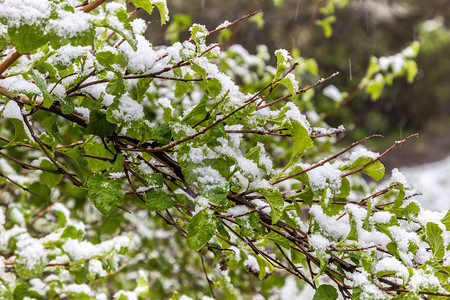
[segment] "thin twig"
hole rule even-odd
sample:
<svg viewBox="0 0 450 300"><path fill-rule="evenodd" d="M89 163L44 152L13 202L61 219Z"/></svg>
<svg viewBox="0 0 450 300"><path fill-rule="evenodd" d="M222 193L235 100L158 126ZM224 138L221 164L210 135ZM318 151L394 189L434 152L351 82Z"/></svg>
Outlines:
<svg viewBox="0 0 450 300"><path fill-rule="evenodd" d="M199 253L201 260L202 266L206 280L207 280L211 293L212 296L215 300L216 298L216 297L213 290L212 283L208 276L204 261L203 257L200 251Z"/></svg>
<svg viewBox="0 0 450 300"><path fill-rule="evenodd" d="M323 78L318 81L315 83L305 88L299 90L294 94L300 94L305 92L317 86L322 84L327 81L336 76L339 75L339 72L335 72L326 78ZM277 99L271 102L264 105L258 107L256 110L259 110L272 105L278 102L286 99L292 96L293 96L293 94L289 94L289 95L284 96Z"/></svg>
<svg viewBox="0 0 450 300"><path fill-rule="evenodd" d="M358 172L362 170L368 166L374 163L379 160L388 153L411 138L413 137L417 137L418 135L418 133L416 133L409 136L404 139L399 141L395 141L395 143L380 155L376 158L368 163L367 163L359 168L356 169L347 173L341 175L341 177L346 177L353 174Z"/></svg>
<svg viewBox="0 0 450 300"><path fill-rule="evenodd" d="M378 134L374 134L374 135L367 137L364 138L354 143L346 148L342 150L338 153L324 160L323 160L316 164L312 166L297 173L293 174L290 175L271 182L272 185L277 184L288 179L292 178L307 172L318 167L323 165L328 162L334 159L347 152L356 146L372 138L377 137L382 137L384 136Z"/></svg>

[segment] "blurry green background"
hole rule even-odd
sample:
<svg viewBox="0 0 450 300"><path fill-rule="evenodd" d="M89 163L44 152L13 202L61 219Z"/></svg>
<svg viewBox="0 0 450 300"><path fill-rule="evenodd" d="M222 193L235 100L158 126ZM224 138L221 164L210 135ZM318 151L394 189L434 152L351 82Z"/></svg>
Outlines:
<svg viewBox="0 0 450 300"><path fill-rule="evenodd" d="M389 155L384 161L388 168L420 164L443 159L450 154L450 2L446 0L399 0L395 1L383 0L372 1L360 0L349 0L347 6L335 10L336 21L331 24L333 32L330 38L325 37L323 28L315 24L326 17L320 11L328 1L289 0L280 1L198 0L193 1L173 0L168 2L172 22L179 24L170 34L162 35L158 23L152 24L146 35L154 45L172 42L178 35L183 39L189 36L187 30L192 23L204 24L211 30L226 20L232 21L252 11L263 9L262 19L242 22L232 27L228 35L215 35L209 38L211 43L219 39L222 48L234 44L241 44L251 53L255 53L257 44L266 44L271 54L278 48L298 49L302 57L316 59L320 69L320 75L324 77L338 70L341 74L330 82L344 92L352 93L364 76L371 56L388 56L399 52L416 39L422 46L417 59L419 71L413 83L409 85L404 77L396 80L393 86L384 88L381 99L372 102L364 92L325 119L332 126L345 125L347 129L345 144L373 133L383 134L387 138L373 142L369 146L380 151L397 140L405 137L410 133L419 132L420 136ZM319 113L328 111L333 105L332 101L318 92L314 100ZM150 20L158 20L159 16L153 15Z"/></svg>

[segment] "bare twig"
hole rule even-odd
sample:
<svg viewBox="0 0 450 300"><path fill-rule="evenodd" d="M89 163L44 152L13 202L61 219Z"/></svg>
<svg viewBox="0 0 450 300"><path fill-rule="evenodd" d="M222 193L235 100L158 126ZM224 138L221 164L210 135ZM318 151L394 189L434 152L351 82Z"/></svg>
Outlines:
<svg viewBox="0 0 450 300"><path fill-rule="evenodd" d="M328 162L334 159L347 152L356 146L372 138L377 137L383 137L382 135L376 134L368 137L366 137L354 143L346 148L342 150L338 153L324 160L323 160L316 164L310 167L299 172L279 179L272 182L271 183L272 185L277 184L288 179L292 178L307 172L318 167L323 165Z"/></svg>
<svg viewBox="0 0 450 300"><path fill-rule="evenodd" d="M341 177L346 177L350 175L358 172L362 170L368 166L374 163L379 160L388 153L411 138L413 137L417 137L419 133L415 133L402 140L398 141L397 141L390 147L380 155L376 158L368 163L364 165L359 168L349 172L341 175Z"/></svg>

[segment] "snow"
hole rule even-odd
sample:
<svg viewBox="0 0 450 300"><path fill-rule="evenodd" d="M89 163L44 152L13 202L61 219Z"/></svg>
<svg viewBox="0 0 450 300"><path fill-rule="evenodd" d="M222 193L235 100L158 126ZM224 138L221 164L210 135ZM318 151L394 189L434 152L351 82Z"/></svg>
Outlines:
<svg viewBox="0 0 450 300"><path fill-rule="evenodd" d="M285 80L286 80L290 81L293 87L294 92L299 90L299 83L296 79L294 74L290 73L285 76Z"/></svg>
<svg viewBox="0 0 450 300"><path fill-rule="evenodd" d="M86 241L80 241L73 239L69 238L64 244L62 248L73 260L88 259L100 254L111 251L113 249L116 251L120 251L120 249L124 247L128 247L130 243L130 238L126 236L118 236L110 240L108 240L96 245Z"/></svg>
<svg viewBox="0 0 450 300"><path fill-rule="evenodd" d="M47 284L44 283L41 279L37 278L33 278L29 280L30 285L31 285L30 289L34 291L40 295L41 296L45 296L47 292L50 288Z"/></svg>
<svg viewBox="0 0 450 300"><path fill-rule="evenodd" d="M395 216L395 215L387 211L378 211L380 212L375 212L370 218L370 222L373 224L384 224L388 223L391 219L391 218Z"/></svg>
<svg viewBox="0 0 450 300"><path fill-rule="evenodd" d="M157 55L155 51L149 41L144 38L144 37L140 35L136 36L137 44L137 51L134 51L128 43L123 43L119 46L119 50L125 54L128 59L128 68L131 73L144 73L149 71L154 65L157 59Z"/></svg>
<svg viewBox="0 0 450 300"><path fill-rule="evenodd" d="M41 242L38 240L28 236L29 237L24 237L19 239L16 245L18 249L15 253L19 256L27 261L27 266L29 269L33 268L36 264L41 264L47 260L47 256L44 248Z"/></svg>
<svg viewBox="0 0 450 300"><path fill-rule="evenodd" d="M350 231L350 227L348 221L348 217L347 215L337 221L335 216L333 217L327 216L319 205L314 204L311 208L310 212L314 217L315 222L317 223L322 231L335 241L338 241L344 238L348 235Z"/></svg>
<svg viewBox="0 0 450 300"><path fill-rule="evenodd" d="M49 20L50 27L52 25L52 30L60 36L65 37L73 37L87 30L92 26L91 22L95 19L94 15L88 14L78 10L71 12L63 10L58 10L58 18Z"/></svg>
<svg viewBox="0 0 450 300"><path fill-rule="evenodd" d="M422 207L429 210L438 211L448 210L450 207L450 175L450 156L445 159L428 164L402 168L401 169L407 182L409 182L412 187L422 192L421 196L414 198L421 203Z"/></svg>
<svg viewBox="0 0 450 300"><path fill-rule="evenodd" d="M8 25L18 26L22 24L34 25L49 17L51 12L50 5L50 1L46 0L5 0L0 3L0 17L8 19Z"/></svg>
<svg viewBox="0 0 450 300"><path fill-rule="evenodd" d="M130 24L132 26L134 34L136 35L143 34L147 28L147 24L146 24L145 20L139 18L135 18Z"/></svg>
<svg viewBox="0 0 450 300"><path fill-rule="evenodd" d="M441 27L442 27L443 21L441 18L437 17L438 18L428 20L422 23L422 27L424 31L432 31L436 30Z"/></svg>
<svg viewBox="0 0 450 300"><path fill-rule="evenodd" d="M342 100L342 95L338 88L336 86L332 85L328 85L327 87L323 89L323 94L329 98L337 102L341 100Z"/></svg>
<svg viewBox="0 0 450 300"><path fill-rule="evenodd" d="M216 27L216 29L224 28L228 26L230 23L228 20L225 20L225 21Z"/></svg>
<svg viewBox="0 0 450 300"><path fill-rule="evenodd" d="M89 261L89 273L91 273L99 276L102 277L107 275L107 272L103 269L101 261L100 261L96 259L93 259Z"/></svg>
<svg viewBox="0 0 450 300"><path fill-rule="evenodd" d="M285 115L286 118L294 120L298 122L307 130L308 134L310 134L312 130L310 125L305 115L301 114L298 108L294 103L290 102L288 102L285 106L289 108Z"/></svg>
<svg viewBox="0 0 450 300"><path fill-rule="evenodd" d="M199 175L198 179L197 180L198 182L204 185L204 189L207 191L215 189L217 187L219 187L223 189L226 189L228 185L228 181L216 170L210 167L211 166L205 166L207 167L203 167L195 169L194 172Z"/></svg>
<svg viewBox="0 0 450 300"><path fill-rule="evenodd" d="M440 288L440 283L437 277L431 274L427 274L422 270L416 269L414 270L414 274L410 279L410 280L408 284L408 288L412 291L419 291L427 289L435 288L438 289Z"/></svg>
<svg viewBox="0 0 450 300"><path fill-rule="evenodd" d="M338 132L343 132L345 131L345 127L342 125L340 125L336 128L329 128L315 127L311 130L314 134L315 135L329 135L334 134Z"/></svg>
<svg viewBox="0 0 450 300"><path fill-rule="evenodd" d="M138 300L138 297L136 293L132 291L125 291L121 290L115 294L114 295L114 299L123 299L134 300ZM125 297L122 297L123 296Z"/></svg>
<svg viewBox="0 0 450 300"><path fill-rule="evenodd" d="M124 121L125 123L129 123L137 121L145 118L143 107L129 96L126 94L119 99L119 105L117 109L112 111L112 114L116 119Z"/></svg>
<svg viewBox="0 0 450 300"><path fill-rule="evenodd" d="M394 168L391 173L391 177L389 183L391 185L396 183L400 183L401 184L406 188L411 188L411 187L405 176L396 168Z"/></svg>
<svg viewBox="0 0 450 300"><path fill-rule="evenodd" d="M163 98L158 99L158 103L163 107L165 108L169 108L172 112L174 109L172 106L172 104L170 100L166 97L161 97Z"/></svg>
<svg viewBox="0 0 450 300"><path fill-rule="evenodd" d="M352 152L348 162L349 166L350 165L355 162L358 158L362 157L366 157L370 158L375 159L379 156L379 153L377 153L367 150L368 149L361 145L357 145Z"/></svg>
<svg viewBox="0 0 450 300"><path fill-rule="evenodd" d="M308 240L310 244L315 250L323 254L324 256L325 252L331 244L331 243L327 238L320 234L311 234L308 239Z"/></svg>
<svg viewBox="0 0 450 300"><path fill-rule="evenodd" d="M17 119L23 122L23 117L19 107L17 103L15 101L11 100L5 105L3 112L2 113L2 117L8 119ZM27 126L23 123L23 127L29 139L31 140L33 139L31 134Z"/></svg>
<svg viewBox="0 0 450 300"><path fill-rule="evenodd" d="M67 208L67 207L62 204L58 202L54 204L53 203L52 210L54 211L58 211L62 213L63 213L66 218L66 220L69 220L70 218L70 212Z"/></svg>
<svg viewBox="0 0 450 300"><path fill-rule="evenodd" d="M359 296L361 300L369 300L382 299L386 299L385 295L378 287L371 283L368 279L369 274L365 271L364 270L359 273L354 273L353 276L353 285L355 286L359 286L361 287L363 291Z"/></svg>
<svg viewBox="0 0 450 300"><path fill-rule="evenodd" d="M75 107L75 112L80 115L87 120L89 120L90 114L90 110L88 108L82 107Z"/></svg>
<svg viewBox="0 0 450 300"><path fill-rule="evenodd" d="M339 191L341 184L341 177L339 176L343 173L331 164L327 162L322 166L318 167L307 172L307 173L311 187L314 191L321 191L328 187L330 188L332 193L335 193ZM304 169L311 167L307 164L301 163L300 166Z"/></svg>
<svg viewBox="0 0 450 300"><path fill-rule="evenodd" d="M289 62L292 58L287 50L283 49L279 49L275 51L275 55L279 54L284 60L281 64L284 68L288 68L290 66Z"/></svg>
<svg viewBox="0 0 450 300"><path fill-rule="evenodd" d="M78 294L83 293L89 296L93 296L93 293L89 286L86 284L71 284L63 286L63 292L67 293L71 293Z"/></svg>
<svg viewBox="0 0 450 300"><path fill-rule="evenodd" d="M381 272L384 271L393 271L397 273L397 277L398 276L402 277L406 282L408 280L409 276L408 268L404 266L402 262L393 257L385 257L376 263L373 269L375 273Z"/></svg>
<svg viewBox="0 0 450 300"><path fill-rule="evenodd" d="M63 46L56 50L56 53L49 58L49 63L52 64L59 64L66 65L70 64L73 60L88 53L90 49L90 47L86 46L73 46L69 44L64 46Z"/></svg>
<svg viewBox="0 0 450 300"><path fill-rule="evenodd" d="M9 90L13 92L20 93L34 94L36 95L41 94L41 92L38 87L34 84L24 79L23 79L22 75L17 75L19 76L14 76L3 79L0 80L0 85Z"/></svg>
<svg viewBox="0 0 450 300"><path fill-rule="evenodd" d="M234 217L240 216L245 214L251 211L245 206L243 205L239 205L231 207L230 207L226 213Z"/></svg>
<svg viewBox="0 0 450 300"><path fill-rule="evenodd" d="M199 27L199 31L198 29L195 33L196 34L192 36L193 39L197 39L201 40L207 37L208 35L208 31L204 25L199 25L201 24L194 23L189 29L189 30L192 34L192 29L193 31L194 27Z"/></svg>
<svg viewBox="0 0 450 300"><path fill-rule="evenodd" d="M253 256L249 254L248 255L247 254L248 258L244 263L244 266L250 271L254 273L259 273L260 269L256 258Z"/></svg>
<svg viewBox="0 0 450 300"><path fill-rule="evenodd" d="M125 178L126 176L125 172L113 172L109 174L109 179L110 177L113 181L114 180L122 178Z"/></svg>

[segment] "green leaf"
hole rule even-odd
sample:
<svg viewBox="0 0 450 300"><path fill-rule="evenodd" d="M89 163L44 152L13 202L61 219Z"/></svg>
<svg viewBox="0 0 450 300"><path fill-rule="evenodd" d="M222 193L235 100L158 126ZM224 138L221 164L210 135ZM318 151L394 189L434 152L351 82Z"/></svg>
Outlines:
<svg viewBox="0 0 450 300"><path fill-rule="evenodd" d="M369 176L373 179L377 181L381 180L383 177L385 173L385 168L383 164L379 161L375 161L377 162L371 164L363 169L362 168L362 172Z"/></svg>
<svg viewBox="0 0 450 300"><path fill-rule="evenodd" d="M197 105L182 119L182 123L183 122L187 123L191 127L197 124L204 119L207 115L206 105L207 103L207 97L203 97Z"/></svg>
<svg viewBox="0 0 450 300"><path fill-rule="evenodd" d="M161 21L161 26L166 23L167 19L168 21L169 19L168 9L166 5L166 1L155 1L154 4L156 6L160 13Z"/></svg>
<svg viewBox="0 0 450 300"><path fill-rule="evenodd" d="M88 165L92 172L97 172L102 171L110 167L110 162L107 160L100 159L102 158L107 159L112 159L113 155L107 150L106 150L104 145L102 144L87 144L83 147L87 155L91 155L99 158L96 158L86 157L86 162L87 160Z"/></svg>
<svg viewBox="0 0 450 300"><path fill-rule="evenodd" d="M413 82L415 77L418 72L418 70L417 63L413 60L406 60L405 64L406 66L407 79L408 83L412 83Z"/></svg>
<svg viewBox="0 0 450 300"><path fill-rule="evenodd" d="M426 226L426 235L428 239L428 242L431 248L434 255L437 259L442 259L445 253L444 241L442 235L443 231L442 230L437 224L430 222L428 222Z"/></svg>
<svg viewBox="0 0 450 300"><path fill-rule="evenodd" d="M355 220L355 216L349 211L347 211L348 215L349 215L350 231L346 238L343 240L353 240L358 241L358 234L357 225Z"/></svg>
<svg viewBox="0 0 450 300"><path fill-rule="evenodd" d="M28 295L29 285L25 282L20 282L15 286L13 296L14 294L14 300L21 300L26 296Z"/></svg>
<svg viewBox="0 0 450 300"><path fill-rule="evenodd" d="M294 76L289 76L292 74L287 74L289 75L285 77L279 82L279 83L283 85L288 89L291 94L292 95L296 95L296 93L298 89L298 82L295 78Z"/></svg>
<svg viewBox="0 0 450 300"><path fill-rule="evenodd" d="M279 190L278 189L270 192L262 192L263 196L266 198L270 206L271 210L270 215L272 218L272 224L276 224L281 217L284 209L284 200L283 196Z"/></svg>
<svg viewBox="0 0 450 300"><path fill-rule="evenodd" d="M204 43L208 35L208 31L204 26L197 24L193 24L190 29L192 38L198 46Z"/></svg>
<svg viewBox="0 0 450 300"><path fill-rule="evenodd" d="M317 20L316 23L317 25L322 27L323 28L325 37L328 38L332 36L333 30L331 24L335 22L336 20L336 16L332 15L334 16L329 16L325 18L322 20Z"/></svg>
<svg viewBox="0 0 450 300"><path fill-rule="evenodd" d="M51 136L55 138L57 141L61 141L61 138L59 134L59 128L57 124L56 119L54 116L49 116L42 121L42 125L47 129L47 133Z"/></svg>
<svg viewBox="0 0 450 300"><path fill-rule="evenodd" d="M335 287L332 286L327 284L321 284L317 289L314 295L313 300L334 300L338 298L338 294Z"/></svg>
<svg viewBox="0 0 450 300"><path fill-rule="evenodd" d="M87 260L82 260L84 259L70 263L69 270L70 274L74 276L75 277L75 281L77 284L81 284L85 282L87 278L89 271L89 261Z"/></svg>
<svg viewBox="0 0 450 300"><path fill-rule="evenodd" d="M93 174L87 181L88 190L88 194L92 201L95 207L103 214L107 216L113 212L121 203L125 194L125 193L118 181L111 181L107 180L106 176L99 174Z"/></svg>
<svg viewBox="0 0 450 300"><path fill-rule="evenodd" d="M351 187L350 188L350 183L348 179L345 177L344 176L341 180L341 184L339 194L335 195L336 197L340 198L344 198L348 196L349 196Z"/></svg>
<svg viewBox="0 0 450 300"><path fill-rule="evenodd" d="M373 75L380 71L380 68L378 60L376 57L372 56L370 59L369 64L365 77L365 79L369 79L372 78Z"/></svg>
<svg viewBox="0 0 450 300"><path fill-rule="evenodd" d="M171 208L175 206L175 202L171 199L169 198L167 194L160 189L155 189L149 191L145 193L146 206L148 210L153 211L158 211L165 210Z"/></svg>
<svg viewBox="0 0 450 300"><path fill-rule="evenodd" d="M45 34L45 30L44 26L36 24L31 25L22 23L20 26L8 26L8 35L12 44L16 49L19 53L25 53L30 52L38 48L47 43L47 39ZM41 24L46 24L43 20Z"/></svg>
<svg viewBox="0 0 450 300"><path fill-rule="evenodd" d="M217 228L217 224L218 220L212 213L207 211L207 209L204 209L199 212L193 216L189 223L186 236L187 240L187 244L190 249L194 251L199 251L213 236Z"/></svg>
<svg viewBox="0 0 450 300"><path fill-rule="evenodd" d="M14 262L14 268L18 276L25 279L37 278L41 277L45 268L47 264L46 256L41 253L35 253L32 258L28 257L32 254L30 253L16 253L16 258Z"/></svg>
<svg viewBox="0 0 450 300"><path fill-rule="evenodd" d="M150 85L153 80L153 78L140 78L137 83L136 90L137 97L136 101L140 103L144 98L147 91L150 86Z"/></svg>
<svg viewBox="0 0 450 300"><path fill-rule="evenodd" d="M54 187L59 184L63 176L63 174L43 171L41 175L41 178L44 183L50 188ZM46 159L42 159L40 165L40 167L51 170L58 170L58 169L53 163Z"/></svg>
<svg viewBox="0 0 450 300"><path fill-rule="evenodd" d="M415 219L418 215L420 211L420 208L418 204L414 202L410 202L406 207L404 211L405 216L408 220Z"/></svg>
<svg viewBox="0 0 450 300"><path fill-rule="evenodd" d="M289 166L296 163L306 152L306 150L307 150L313 146L312 140L311 139L307 131L300 123L296 121L292 121L292 133L294 141L294 143L292 155L290 161L288 165Z"/></svg>
<svg viewBox="0 0 450 300"><path fill-rule="evenodd" d="M176 81L175 86L175 90L174 95L176 98L180 98L184 96L184 95L188 90L190 85L185 82L181 81Z"/></svg>
<svg viewBox="0 0 450 300"><path fill-rule="evenodd" d="M102 137L108 137L116 131L117 125L114 124L107 121L106 116L106 114L98 110L94 110L90 112L89 121L89 123L87 127L87 133L90 134Z"/></svg>
<svg viewBox="0 0 450 300"><path fill-rule="evenodd" d="M153 10L152 0L130 0L135 6L139 8L143 8L148 14L151 14Z"/></svg>
<svg viewBox="0 0 450 300"><path fill-rule="evenodd" d="M289 61L291 58L291 57L288 52L284 49L280 49L275 51L275 54L277 58L277 68L276 72L275 79L279 78L280 75L290 66Z"/></svg>
<svg viewBox="0 0 450 300"><path fill-rule="evenodd" d="M85 232L82 230L77 229L76 227L72 225L67 225L69 226L65 227L61 235L61 239L65 239L69 238L74 239L80 239L84 237Z"/></svg>
<svg viewBox="0 0 450 300"><path fill-rule="evenodd" d="M270 231L266 238L267 239L287 249L290 249L290 244L289 240L273 231Z"/></svg>
<svg viewBox="0 0 450 300"><path fill-rule="evenodd" d="M150 137L155 140L159 143L163 145L165 145L171 142L172 138L172 132L169 125L165 123L163 124L159 124L151 127L150 130Z"/></svg>
<svg viewBox="0 0 450 300"><path fill-rule="evenodd" d="M115 73L115 74L111 80L108 83L105 90L107 93L112 95L119 96L123 95L125 92L125 84L121 74L119 73Z"/></svg>
<svg viewBox="0 0 450 300"><path fill-rule="evenodd" d="M370 80L365 89L367 93L369 93L373 101L377 100L381 95L384 87L385 81L383 75L379 74L377 74L374 79Z"/></svg>
<svg viewBox="0 0 450 300"><path fill-rule="evenodd" d="M31 69L31 75L35 82L35 83L39 89L42 93L44 98L43 105L45 108L49 108L53 103L53 98L51 94L47 91L47 85L45 79L43 78L41 73L34 69Z"/></svg>
<svg viewBox="0 0 450 300"><path fill-rule="evenodd" d="M218 79L214 78L207 80L207 88L208 92L212 98L216 98L221 92L222 90L222 85Z"/></svg>
<svg viewBox="0 0 450 300"><path fill-rule="evenodd" d="M450 231L450 211L449 209L444 217L441 221L446 227L446 230L449 231Z"/></svg>
<svg viewBox="0 0 450 300"><path fill-rule="evenodd" d="M8 120L13 124L14 128L14 136L13 141L23 141L32 140L31 133L29 133L28 129L25 124L22 117L20 109L18 105L15 101L11 100L6 104L2 114L2 117Z"/></svg>
<svg viewBox="0 0 450 300"><path fill-rule="evenodd" d="M121 66L122 67L126 67L127 65L127 57L121 53L114 53L110 51L99 51L101 52L97 52L96 57L98 62L107 69L113 71L117 69L117 65Z"/></svg>

